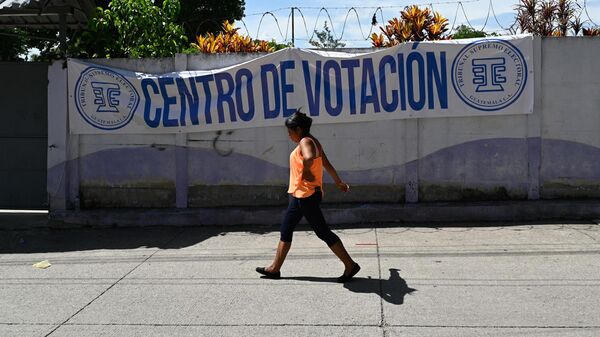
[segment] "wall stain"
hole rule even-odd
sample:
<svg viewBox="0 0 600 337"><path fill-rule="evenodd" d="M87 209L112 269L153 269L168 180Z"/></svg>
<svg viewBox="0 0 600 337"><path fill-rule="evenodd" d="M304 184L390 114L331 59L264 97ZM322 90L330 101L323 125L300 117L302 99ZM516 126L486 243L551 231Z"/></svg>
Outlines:
<svg viewBox="0 0 600 337"><path fill-rule="evenodd" d="M262 155L264 155L269 152L273 150L273 148L275 147L271 146L268 148L264 151L263 151Z"/></svg>
<svg viewBox="0 0 600 337"><path fill-rule="evenodd" d="M225 157L229 156L233 153L233 149L231 147L230 149L225 151L221 150L217 147L217 143L219 142L221 135L222 137L223 132L219 130L219 131L216 132L217 136L213 139L212 143L214 151L219 155ZM234 133L233 129L232 131L228 131L224 134L229 135L230 135Z"/></svg>
<svg viewBox="0 0 600 337"><path fill-rule="evenodd" d="M153 143L153 144L150 145L151 148L155 148L160 151L164 151L166 148L166 146L158 144Z"/></svg>

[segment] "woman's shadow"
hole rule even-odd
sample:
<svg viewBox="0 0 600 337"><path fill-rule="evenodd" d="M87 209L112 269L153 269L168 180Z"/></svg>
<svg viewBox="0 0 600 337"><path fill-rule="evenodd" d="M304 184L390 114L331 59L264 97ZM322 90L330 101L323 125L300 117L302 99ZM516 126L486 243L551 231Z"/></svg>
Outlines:
<svg viewBox="0 0 600 337"><path fill-rule="evenodd" d="M388 280L382 279L355 277L349 282L344 283L344 288L357 293L373 293L381 296L382 299L391 304L400 305L404 303L404 296L418 290L409 287L404 279L400 277L399 270L400 269L390 268L390 276ZM281 279L317 282L326 282L337 283L336 278L306 277L286 277Z"/></svg>

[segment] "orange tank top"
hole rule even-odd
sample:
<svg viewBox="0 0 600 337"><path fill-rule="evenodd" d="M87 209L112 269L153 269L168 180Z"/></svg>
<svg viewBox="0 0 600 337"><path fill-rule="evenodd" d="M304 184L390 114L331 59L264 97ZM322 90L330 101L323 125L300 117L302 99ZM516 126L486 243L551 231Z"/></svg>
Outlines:
<svg viewBox="0 0 600 337"><path fill-rule="evenodd" d="M304 168L303 161L303 156L302 156L299 144L290 154L290 175L288 192L297 198L305 198L310 196L315 193L315 189L318 187L322 188L323 166L322 161L322 157L320 156L314 159L309 171L315 176L315 180L311 182L302 179L302 173Z"/></svg>

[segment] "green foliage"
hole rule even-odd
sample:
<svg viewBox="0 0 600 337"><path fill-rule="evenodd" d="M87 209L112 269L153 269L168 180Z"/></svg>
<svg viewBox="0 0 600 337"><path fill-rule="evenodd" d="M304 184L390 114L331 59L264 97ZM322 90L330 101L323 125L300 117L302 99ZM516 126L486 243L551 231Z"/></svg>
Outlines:
<svg viewBox="0 0 600 337"><path fill-rule="evenodd" d="M227 19L231 21L240 19L244 16L245 0L94 0L97 7L95 14L88 23L88 28L84 31L67 31L68 55L72 57L88 58L103 57L167 57L179 52L196 53L196 49L189 46L188 42L196 41L196 36L209 32L215 33L221 31L221 22ZM0 35L0 60L16 60L23 59L30 48L37 48L40 52L32 58L37 61L44 61L63 58L64 54L59 50L58 29L19 29L19 36ZM28 38L35 35L36 39ZM13 34L12 30L7 32Z"/></svg>
<svg viewBox="0 0 600 337"><path fill-rule="evenodd" d="M135 58L146 57L168 57L182 51L187 41L182 27L175 22L179 14L180 5L178 0L164 0L161 7L153 5L152 0L114 0L109 3L108 9L97 8L95 14L88 23L88 31L83 32L80 37L71 43L69 50L69 54L74 57L102 58L129 57Z"/></svg>
<svg viewBox="0 0 600 337"><path fill-rule="evenodd" d="M48 29L26 29L27 33L30 38L27 47L30 48L35 48L39 50L39 54L33 55L32 58L33 61L49 61L64 58L64 53L59 49L58 34L58 30ZM75 32L69 30L67 36L75 37ZM69 42L72 40L68 39L66 40Z"/></svg>
<svg viewBox="0 0 600 337"><path fill-rule="evenodd" d="M466 25L460 25L456 30L456 32L452 35L452 39L462 39L471 38L486 37L486 33L482 31L478 31Z"/></svg>
<svg viewBox="0 0 600 337"><path fill-rule="evenodd" d="M181 0L181 11L176 21L183 26L185 30L185 34L190 42L195 41L197 36L209 33L217 34L222 31L222 22L225 21L233 22L240 19L244 16L245 4L244 0ZM165 0L157 0L156 3L158 4Z"/></svg>
<svg viewBox="0 0 600 337"><path fill-rule="evenodd" d="M5 61L46 61L61 58L62 54L58 49L58 31L50 29L15 28L11 29L0 30L0 60ZM34 47L39 50L39 54L28 55Z"/></svg>
<svg viewBox="0 0 600 337"><path fill-rule="evenodd" d="M312 39L308 42L312 45L318 48L340 48L345 47L345 43L339 42L339 39L335 39L332 34L328 26L327 25L327 21L324 21L324 26L322 31L314 31L317 37L318 41Z"/></svg>
<svg viewBox="0 0 600 337"><path fill-rule="evenodd" d="M26 32L20 29L4 29L0 31L0 61L21 61L25 60L27 51L27 42L28 40Z"/></svg>
<svg viewBox="0 0 600 337"><path fill-rule="evenodd" d="M292 47L292 43L290 42L289 42L286 44L277 43L274 39L267 43L270 48L273 48L273 51L276 51L290 47ZM255 42L257 43L261 40L257 40Z"/></svg>

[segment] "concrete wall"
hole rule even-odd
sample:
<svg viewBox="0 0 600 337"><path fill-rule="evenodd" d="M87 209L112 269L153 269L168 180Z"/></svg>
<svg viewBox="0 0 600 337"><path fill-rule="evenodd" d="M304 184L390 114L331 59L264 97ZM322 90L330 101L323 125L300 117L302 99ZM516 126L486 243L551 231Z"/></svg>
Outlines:
<svg viewBox="0 0 600 337"><path fill-rule="evenodd" d="M564 43L559 39L549 39L544 41L543 46L541 94L541 133L541 167L540 172L542 198L557 198L572 197L579 198L600 197L600 60L600 39L573 38Z"/></svg>
<svg viewBox="0 0 600 337"><path fill-rule="evenodd" d="M313 132L322 142L330 159L340 174L353 188L349 194L336 193L329 177L325 178L325 202L388 202L393 203L438 201L573 198L600 198L600 85L599 72L600 39L586 38L534 39L535 102L534 113L529 115L418 119L313 126ZM288 156L294 145L288 139L284 126L219 132L192 133L185 135L69 135L66 120L66 93L59 95L66 85L65 71L56 64L50 67L49 136L57 139L58 149L49 153L48 190L58 192L49 197L52 209L112 207L190 207L281 205L287 202ZM182 55L169 59L139 60L95 60L98 64L153 73L198 69L214 69L250 60L259 55Z"/></svg>

